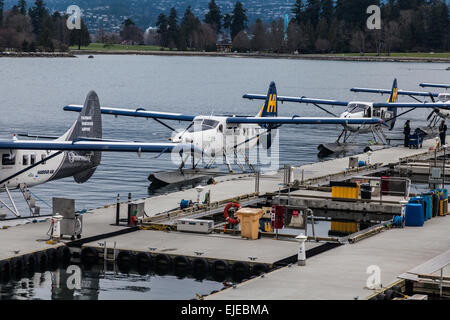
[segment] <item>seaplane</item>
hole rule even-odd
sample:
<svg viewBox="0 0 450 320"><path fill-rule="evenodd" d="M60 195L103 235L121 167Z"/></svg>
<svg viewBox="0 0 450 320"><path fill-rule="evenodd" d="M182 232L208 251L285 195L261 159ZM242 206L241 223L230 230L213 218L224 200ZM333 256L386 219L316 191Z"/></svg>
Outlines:
<svg viewBox="0 0 450 320"><path fill-rule="evenodd" d="M179 153L188 152L201 154L201 150L195 150L195 147L190 144L158 143L144 143L102 139L102 124L99 98L95 92L91 91L88 95L77 120L65 134L57 138L45 136L22 135L35 138L31 140L20 140L16 134L10 140L0 140L0 155L1 159L0 176L0 192L6 192L11 202L11 206L0 199L0 205L17 217L22 217L13 199L10 191L17 189L21 191L30 210L30 216L40 216L40 209L31 195L28 188L62 178L71 177L78 183L85 183L90 179L100 164L102 152L134 152L140 155L145 152L161 154L174 152Z"/></svg>
<svg viewBox="0 0 450 320"><path fill-rule="evenodd" d="M364 134L371 133L374 139L364 150L369 152L374 148L378 147L382 148L388 145L388 139L384 133L383 129L387 127L391 132L394 128L396 119L412 111L417 108L424 108L447 107L447 103L398 103L398 84L397 79L394 79L392 89L388 92L390 95L386 103L367 102L355 101L342 101L301 97L296 97L278 96L278 101L282 102L290 102L312 104L317 107L338 119L366 118L370 119L376 117L381 120L380 123L373 125L368 123L361 125L356 125L348 123L342 123L343 128L335 143L325 144L318 145L319 156L325 156L330 154L346 152L354 147L350 142L350 138L360 134ZM344 106L346 109L342 114L336 115L320 105ZM259 94L245 94L243 98L252 100L257 99L264 99L264 96ZM398 108L411 108L405 112L398 114Z"/></svg>
<svg viewBox="0 0 450 320"><path fill-rule="evenodd" d="M420 128L425 134L430 136L435 135L438 133L437 127L441 119L450 119L450 110L443 108L435 107L427 118L428 124L426 128ZM433 103L446 103L450 102L450 92L444 92L438 93L418 91L414 91L398 90L397 94L399 95L408 96L420 103L425 102L415 97L429 97ZM383 94L389 93L389 91L385 89L363 88L356 87L351 89L352 92L376 93ZM450 88L450 85L446 84L428 83L420 83L419 86L423 88L441 88L446 90Z"/></svg>
<svg viewBox="0 0 450 320"><path fill-rule="evenodd" d="M230 162L231 157L243 156L245 162L251 171L255 169L246 154L249 150L253 150L258 146L267 151L271 149L272 144L278 136L278 128L283 125L296 124L337 125L364 127L365 126L378 126L384 124L383 120L372 115L348 116L339 118L333 117L301 117L297 116L287 117L278 117L278 97L275 83L271 82L267 93L264 97L265 102L256 116L241 116L231 115L221 116L189 115L185 114L150 111L140 108L135 109L101 108L101 113L117 116L138 117L142 118L153 119L172 131L172 136L168 139L175 144L191 144L197 149L202 150L204 157L208 157L205 168L209 170L214 163L226 164L230 174L234 171ZM190 180L196 175L200 175L204 173L183 170L190 154L181 160L179 169L166 175L162 174L150 176L149 180L167 183L176 183ZM166 120L183 121L189 123L185 129L179 130L168 124ZM78 112L83 109L80 105L66 105L63 110ZM197 170L200 159L195 164L192 160L193 170ZM241 165L241 169L245 168Z"/></svg>

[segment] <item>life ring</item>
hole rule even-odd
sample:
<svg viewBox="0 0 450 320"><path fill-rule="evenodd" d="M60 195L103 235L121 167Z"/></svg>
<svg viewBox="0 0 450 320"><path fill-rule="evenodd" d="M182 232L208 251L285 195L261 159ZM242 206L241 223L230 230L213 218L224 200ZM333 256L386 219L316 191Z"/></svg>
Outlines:
<svg viewBox="0 0 450 320"><path fill-rule="evenodd" d="M225 207L224 212L224 216L227 222L233 225L235 225L239 223L239 219L237 218L230 218L229 215L228 210L232 207L234 207L238 209L238 211L241 207L240 204L231 202Z"/></svg>

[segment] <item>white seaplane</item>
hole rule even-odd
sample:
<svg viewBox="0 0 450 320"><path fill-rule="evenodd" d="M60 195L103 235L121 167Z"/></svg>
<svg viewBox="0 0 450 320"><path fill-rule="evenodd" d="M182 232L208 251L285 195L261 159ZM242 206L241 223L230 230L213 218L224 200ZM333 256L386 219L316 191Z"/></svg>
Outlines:
<svg viewBox="0 0 450 320"><path fill-rule="evenodd" d="M272 81L267 94L262 98L266 101L257 115L252 117L188 115L184 114L150 111L140 108L134 110L114 108L101 108L101 113L119 116L124 116L148 118L154 119L174 132L170 140L175 144L192 144L195 148L203 151L203 155L209 157L206 168L217 160L223 158L224 162L228 167L229 171L233 171L229 159L238 153L242 153L262 144L265 149L270 149L274 138L277 134L276 129L283 125L292 124L343 125L347 127L366 127L379 126L385 122L371 114L367 116L349 114L340 118L322 117L278 117L278 105L279 97L277 97L276 85ZM173 173L172 177L160 176L156 178L166 183L172 183L186 180L185 174L182 170L190 154L182 161L177 174ZM170 120L191 122L186 129L179 131L162 121ZM80 111L82 106L72 105L64 106L65 111ZM249 159L244 155L245 161L252 171L253 167ZM193 159L193 169L197 168ZM188 175L190 180L193 175Z"/></svg>
<svg viewBox="0 0 450 320"><path fill-rule="evenodd" d="M374 143L382 146L387 144L388 140L383 131L383 125L389 127L389 130L393 130L397 118L417 108L436 108L438 107L446 109L450 108L449 103L398 103L398 90L397 79L394 79L393 86L390 91L386 90L390 95L386 103L347 101L342 101L321 99L302 97L292 97L278 96L278 101L312 104L339 119L365 118L370 119L376 117L381 120L378 124L372 125L368 123L361 125L343 124L343 129L336 142L331 144L323 144L318 147L320 155L324 155L342 152L347 150L349 139L352 135L357 134L372 133L374 141L366 150L373 147ZM347 107L346 111L339 115L339 116L320 106L321 104L326 105L339 106L343 106ZM245 94L242 98L251 99L264 99L264 95L252 94ZM409 108L409 110L401 114L397 114L399 108Z"/></svg>

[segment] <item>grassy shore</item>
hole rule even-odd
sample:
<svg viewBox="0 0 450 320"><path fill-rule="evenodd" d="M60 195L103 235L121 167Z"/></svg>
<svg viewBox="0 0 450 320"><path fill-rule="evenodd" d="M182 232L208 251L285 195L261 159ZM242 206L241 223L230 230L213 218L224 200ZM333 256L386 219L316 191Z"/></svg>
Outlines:
<svg viewBox="0 0 450 320"><path fill-rule="evenodd" d="M400 53L396 52L389 55L385 54L378 55L375 53L366 53L362 55L358 53L332 54L284 54L257 52L238 53L232 52L213 52L189 51L183 51L171 50L157 46L139 45L124 45L118 44L106 46L100 43L93 43L88 46L82 47L79 51L77 46L70 47L71 53L80 55L109 54L124 55L128 54L143 55L160 55L183 56L190 56L229 57L254 58L273 58L322 60L380 62L431 62L450 63L450 52L440 53Z"/></svg>
<svg viewBox="0 0 450 320"><path fill-rule="evenodd" d="M101 43L92 43L88 46L81 46L81 51L100 51L98 52L105 51L158 51L162 51L161 47L157 46L143 45L127 45L117 44L109 45L105 45ZM78 51L78 46L72 46L71 45L70 50L74 51ZM168 50L170 49L164 48L164 50Z"/></svg>

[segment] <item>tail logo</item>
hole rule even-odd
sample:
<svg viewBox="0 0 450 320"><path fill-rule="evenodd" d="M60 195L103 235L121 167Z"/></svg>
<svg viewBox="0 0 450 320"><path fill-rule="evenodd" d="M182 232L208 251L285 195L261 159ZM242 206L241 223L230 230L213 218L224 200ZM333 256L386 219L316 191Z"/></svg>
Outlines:
<svg viewBox="0 0 450 320"><path fill-rule="evenodd" d="M390 99L390 102L396 102L398 98L398 89L396 88L394 88Z"/></svg>
<svg viewBox="0 0 450 320"><path fill-rule="evenodd" d="M268 106L267 107L267 111L268 113L277 112L277 98L276 94L271 94L269 98Z"/></svg>

